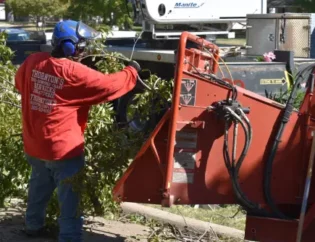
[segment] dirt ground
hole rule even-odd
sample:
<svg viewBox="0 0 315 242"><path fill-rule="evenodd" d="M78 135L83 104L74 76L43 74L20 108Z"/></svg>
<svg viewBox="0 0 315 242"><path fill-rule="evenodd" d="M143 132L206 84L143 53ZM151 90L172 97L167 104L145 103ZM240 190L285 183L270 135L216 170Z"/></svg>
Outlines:
<svg viewBox="0 0 315 242"><path fill-rule="evenodd" d="M127 224L115 221L110 221L100 218L88 218L85 227L84 237L84 241L103 242L120 242L124 241L128 242L137 241L147 241L146 238L149 233L149 229L143 226L135 224ZM57 240L51 237L36 238L36 239L27 237L22 231L23 227L24 216L23 211L16 209L12 208L7 210L0 209L0 242L57 242Z"/></svg>

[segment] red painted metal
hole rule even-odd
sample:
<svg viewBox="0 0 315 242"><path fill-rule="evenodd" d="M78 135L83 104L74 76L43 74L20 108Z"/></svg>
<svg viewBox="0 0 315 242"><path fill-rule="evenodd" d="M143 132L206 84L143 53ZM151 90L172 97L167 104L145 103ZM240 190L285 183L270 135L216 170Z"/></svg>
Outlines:
<svg viewBox="0 0 315 242"><path fill-rule="evenodd" d="M237 204L229 175L223 159L224 123L207 107L218 101L225 100L229 92L226 87L202 77L197 72L217 73L218 68L217 61L213 61L212 57L218 57L218 47L202 39L185 32L181 37L178 56L172 106L159 123L121 179L117 183L113 192L115 200L142 203L160 204L167 206L185 204ZM315 99L310 98L312 94L306 94L304 101L299 111L294 111L284 131L273 165L271 193L277 207L286 214L298 219L289 221L251 215L247 215L245 239L267 242L295 241L306 172L310 150L310 127L314 127L315 121ZM263 192L263 186L265 163L279 123L283 106L276 102L237 86L238 94L237 100L245 107L249 107L251 111L247 116L251 123L253 131L253 137L251 145L239 173L240 186L249 199L267 208ZM314 207L306 215L305 228L303 234L303 242L314 241L315 231L311 229L314 221ZM205 52L201 49L186 49L187 40L201 44L201 46L209 48L209 52ZM240 130L237 141L239 147L236 152L239 157L245 139L244 132ZM311 189L309 199L310 206L315 203L315 189ZM233 128L229 129L231 137ZM229 146L233 147L231 138Z"/></svg>
<svg viewBox="0 0 315 242"><path fill-rule="evenodd" d="M234 80L234 84L239 86L243 88L247 88L245 86L245 83L241 80Z"/></svg>
<svg viewBox="0 0 315 242"><path fill-rule="evenodd" d="M307 217L306 215L303 228L303 232L304 231L308 229L310 225L313 221L315 217L315 202L308 210Z"/></svg>
<svg viewBox="0 0 315 242"><path fill-rule="evenodd" d="M269 219L267 220L264 218L249 216L247 216L245 234L246 239L254 241L273 242L277 241L286 242L295 242L296 230L298 222L294 220L295 221L285 221L277 219Z"/></svg>

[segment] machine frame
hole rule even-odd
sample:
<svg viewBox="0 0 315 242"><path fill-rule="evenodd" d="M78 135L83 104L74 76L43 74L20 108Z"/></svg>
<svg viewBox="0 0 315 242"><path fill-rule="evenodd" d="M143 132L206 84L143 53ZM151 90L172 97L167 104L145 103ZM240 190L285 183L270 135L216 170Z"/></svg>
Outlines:
<svg viewBox="0 0 315 242"><path fill-rule="evenodd" d="M314 179L308 175L310 161L314 158L311 145L313 137L315 117L314 108L315 102L313 98L315 65L307 68L309 76L305 76L308 84L303 103L298 111L292 106L296 95L297 81L286 106L247 90L232 81L222 80L216 77L218 69L218 48L213 44L197 36L184 32L181 37L177 59L172 105L151 134L125 173L117 183L113 191L114 197L118 202L130 202L159 204L166 206L189 204L240 204L247 212L245 239L264 242L297 241L298 227L302 228L302 242L314 241L315 231L311 229L315 222L315 194L313 188L308 195L305 185L312 184ZM198 43L200 48L186 48L188 41ZM301 210L303 203L305 208Z"/></svg>

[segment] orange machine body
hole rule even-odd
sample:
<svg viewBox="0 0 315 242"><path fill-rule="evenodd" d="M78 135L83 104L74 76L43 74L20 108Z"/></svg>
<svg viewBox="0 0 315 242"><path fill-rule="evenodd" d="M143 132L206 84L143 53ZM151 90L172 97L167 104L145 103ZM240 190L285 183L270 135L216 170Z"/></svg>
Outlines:
<svg viewBox="0 0 315 242"><path fill-rule="evenodd" d="M224 123L213 110L208 108L218 101L225 100L230 92L228 88L198 74L203 73L217 74L218 69L218 47L202 39L185 32L181 37L177 59L172 107L164 116L154 130L114 189L114 196L117 201L158 204L166 206L189 204L238 204L233 188L228 170L225 164L223 153L224 137ZM295 241L304 188L306 173L310 151L311 135L315 119L315 101L312 97L312 93L306 93L301 109L293 112L285 128L273 162L271 178L271 193L274 203L282 212L293 218L289 220L262 216L249 211L247 215L245 239L267 242ZM265 199L263 190L265 163L270 151L284 106L272 100L256 94L241 87L236 87L238 94L237 100L243 107L247 107L251 110L247 115L252 127L253 135L249 150L239 171L238 181L242 190L247 198L269 211ZM315 192L311 189L303 234L303 242L315 241L315 233L313 219L315 215ZM238 131L236 156L240 155L245 139L245 132ZM187 49L186 44L188 40L199 44L209 51L205 53L199 49ZM232 136L232 126L229 130L229 135ZM228 145L232 147L232 138Z"/></svg>

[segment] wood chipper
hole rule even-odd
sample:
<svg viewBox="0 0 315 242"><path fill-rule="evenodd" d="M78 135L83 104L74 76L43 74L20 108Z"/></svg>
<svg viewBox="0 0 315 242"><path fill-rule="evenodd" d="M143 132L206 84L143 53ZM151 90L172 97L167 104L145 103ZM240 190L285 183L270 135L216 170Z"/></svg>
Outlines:
<svg viewBox="0 0 315 242"><path fill-rule="evenodd" d="M153 131L113 190L115 200L119 202L128 202L158 204L165 206L196 204L239 204L247 211L245 239L266 242L315 241L315 190L309 185L314 184L312 176L313 164L315 153L315 98L313 100L315 64L309 66L297 73L289 98L284 105L247 90L232 80L218 78L219 64L219 50L217 46L185 31L181 36L178 48L172 105ZM301 82L306 80L307 84L304 100L297 111L293 105ZM194 44L194 48L186 48L189 42Z"/></svg>

